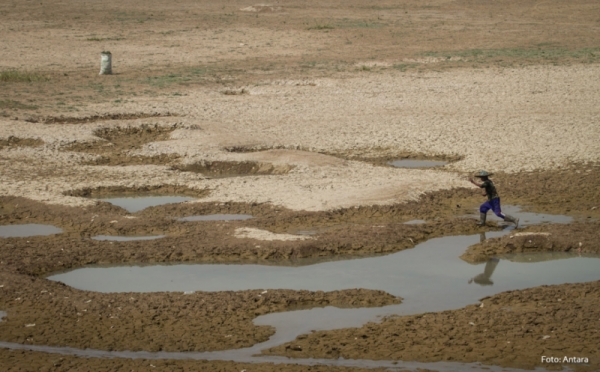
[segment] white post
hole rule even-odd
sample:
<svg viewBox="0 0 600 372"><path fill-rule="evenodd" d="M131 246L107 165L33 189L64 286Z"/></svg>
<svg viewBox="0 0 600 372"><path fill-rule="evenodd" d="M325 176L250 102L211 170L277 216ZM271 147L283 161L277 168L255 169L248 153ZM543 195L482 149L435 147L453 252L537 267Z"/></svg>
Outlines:
<svg viewBox="0 0 600 372"><path fill-rule="evenodd" d="M100 75L111 74L112 74L112 54L108 51L105 51L101 52L101 64Z"/></svg>

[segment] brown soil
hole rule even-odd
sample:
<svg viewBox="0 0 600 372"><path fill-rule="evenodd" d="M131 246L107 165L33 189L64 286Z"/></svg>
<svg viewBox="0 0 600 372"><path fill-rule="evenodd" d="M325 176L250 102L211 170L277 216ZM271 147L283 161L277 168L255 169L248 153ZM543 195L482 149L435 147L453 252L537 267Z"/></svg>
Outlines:
<svg viewBox="0 0 600 372"><path fill-rule="evenodd" d="M65 195L81 197L96 197L112 195L142 195L146 194L151 195L158 195L163 194L170 195L174 195L172 194L200 197L206 195L207 191L205 190L195 190L184 186L170 185L165 185L161 186L150 186L128 187L102 187L73 190L65 192Z"/></svg>
<svg viewBox="0 0 600 372"><path fill-rule="evenodd" d="M120 208L104 203L84 211L77 208L44 209L40 204L16 198L11 200L4 199L4 224L27 223L48 223L64 229L65 234L27 238L26 242L19 238L5 238L6 249L0 252L0 258L10 269L22 274L39 275L89 264L103 263L210 262L269 262L293 259L345 255L359 256L388 253L413 247L420 242L437 236L475 233L479 230L470 219L455 219L441 220L421 225L407 225L394 221L394 217L380 216L376 224L367 222L372 211L364 210L359 224L356 215L346 218L337 218L325 213L315 213L309 216L313 223L323 222L322 230L313 239L300 241L266 241L235 237L235 229L242 227L256 227L277 232L303 229L306 221L303 217L265 205L238 205L198 204L157 206L134 214L134 218ZM216 213L240 213L254 215L254 219L244 221L180 222L175 218L185 216ZM166 238L151 241L113 242L89 240L90 235L153 235L168 234ZM43 247L45 254L41 256L37 253Z"/></svg>
<svg viewBox="0 0 600 372"><path fill-rule="evenodd" d="M461 160L463 157L452 155L441 156L443 155L434 156L421 153L408 152L390 148L369 148L369 149L346 151L319 151L320 154L333 156L348 160L352 160L365 162L376 165L389 166L388 162L398 160L402 160L406 159L417 160L444 161L449 163ZM235 146L223 148L228 152L239 153L262 152L262 151L286 149L291 150L310 151L310 149L297 146L276 146L250 145L248 146Z"/></svg>
<svg viewBox="0 0 600 372"><path fill-rule="evenodd" d="M597 221L593 223L576 223L568 225L553 225L533 226L526 229L500 238L489 239L481 243L469 247L461 257L465 261L474 263L486 261L490 258L508 254L538 252L577 252L582 254L591 253L600 253L600 243L598 236L600 225Z"/></svg>
<svg viewBox="0 0 600 372"><path fill-rule="evenodd" d="M344 77L350 74L371 74L391 68L401 71L447 70L457 68L511 67L538 64L564 64L597 62L599 58L596 35L598 4L592 0L578 0L569 2L501 1L482 3L469 0L424 2L419 1L366 3L360 0L300 4L283 2L276 7L281 11L243 11L253 3L237 0L224 4L219 1L204 2L200 8L195 2L185 1L176 5L153 1L122 2L111 0L96 8L70 1L50 5L19 3L0 8L3 17L7 61L4 66L16 69L24 65L45 78L32 82L9 81L0 83L12 87L1 90L0 99L37 103L34 109L12 109L4 115L31 113L35 116L56 116L57 111L75 112L91 103L110 102L117 110L130 101L144 100L139 96L168 97L186 94L187 89L200 86L243 86L270 78ZM111 48L115 76L98 75L99 52ZM210 39L219 32L235 40L226 44ZM24 60L18 52L23 46L34 49ZM258 34L255 38L239 38L237 32ZM373 60L392 61L387 65L371 64ZM77 59L70 52L75 48L81 52ZM285 40L277 41L277 33L286 36ZM23 16L32 21L22 24Z"/></svg>
<svg viewBox="0 0 600 372"><path fill-rule="evenodd" d="M402 151L398 151L397 149L387 149L379 148L375 149L371 148L360 151L355 150L344 152L324 152L325 154L340 157L344 159L367 162L376 165L391 166L387 163L391 161L408 159L413 160L444 161L450 163L458 161L462 159L462 156L452 155L444 155L432 156L426 154Z"/></svg>
<svg viewBox="0 0 600 372"><path fill-rule="evenodd" d="M261 295L262 290L230 292L196 292L192 294L172 293L137 293L105 294L78 290L45 279L11 273L11 269L0 273L0 281L3 285L0 305L8 314L0 324L4 341L44 345L67 346L108 350L193 351L220 350L246 347L266 340L275 332L271 326L254 326L252 319L257 316L293 308L305 308L325 306L357 307L386 305L400 302L397 298L380 291L356 290L321 292L273 290ZM2 265L11 265L6 260ZM28 323L36 326L25 327Z"/></svg>
<svg viewBox="0 0 600 372"><path fill-rule="evenodd" d="M0 139L0 151L6 147L38 147L43 145L44 143L41 139L24 138L20 138L12 136L5 139Z"/></svg>
<svg viewBox="0 0 600 372"><path fill-rule="evenodd" d="M152 156L145 156L137 154L133 154L132 151L140 149L143 145L152 142L169 140L171 132L178 128L178 125L164 126L144 124L136 127L106 127L98 129L93 134L104 141L99 141L79 143L72 144L64 148L65 151L73 151L102 155L92 160L83 163L90 165L134 165L151 164L158 165L171 164L181 156L174 154L163 154Z"/></svg>
<svg viewBox="0 0 600 372"><path fill-rule="evenodd" d="M215 126L224 130L202 144L239 153L276 148L314 150L309 143L283 137L277 130L288 131L286 115L274 115L272 110L295 106L294 97L302 89L318 89L329 80L361 77L370 81L383 74L398 74L420 81L433 78L421 72L493 71L494 75L532 65L518 74L545 76L543 66L558 65L568 69L600 62L597 34L599 5L595 0L551 1L417 1L368 3L361 0L298 3L280 0L276 5L256 5L243 1L103 1L101 5L69 0L61 2L7 2L0 4L3 58L0 73L18 68L19 74L3 74L0 85L0 118L25 117L32 124L5 120L1 124L14 134L17 125L92 123L117 120L119 127L98 129L99 142L76 143L67 149L98 156L87 164L110 165L175 164L178 154L136 156L145 143L168 140L172 126L125 127L123 121L186 113L190 128ZM87 209L53 205L5 195L41 179L50 179L69 195L85 197L118 193L180 193L203 197L208 191L181 186L77 189L55 166L30 167L34 158L2 158L3 165L17 163L23 166L9 169L32 177L14 178L8 193L0 197L0 223L49 223L65 229L64 235L0 240L0 309L9 315L0 325L2 341L133 350L210 350L243 347L266 339L274 330L251 324L255 315L303 306L376 306L399 301L382 292L357 290L328 293L279 290L257 300L257 291L206 293L99 294L75 290L41 278L52 271L97 263L236 261L269 263L282 259L380 254L409 248L431 237L485 231L496 227L475 228L473 220L458 217L474 215L481 198L473 189L454 189L421 195L419 200L401 204L338 209L324 212L297 212L262 203L207 203L160 206L132 214L104 202ZM538 365L541 353L592 357L590 369L598 370L599 282L506 292L484 300L484 308L469 306L461 310L393 319L356 329L314 333L290 344L303 349L279 347L272 351L292 356L474 361L527 368ZM531 211L572 215L578 222L567 226L528 227L524 232L550 232L549 236L501 238L471 248L479 258L519 250L575 250L598 252L598 222L587 222L600 218L600 165L588 163L539 172L494 175L503 203L520 205ZM0 350L0 365L9 370L149 370L153 365L162 370L346 371L342 368L215 362L75 358L33 352ZM364 142L364 150L318 149L336 156L378 164L421 154ZM282 91L280 100L263 110L262 101L252 101L252 120L220 114L239 110L234 101L256 99L254 87L281 83L298 85L298 91ZM280 233L308 229L318 231L313 240L273 242L234 238L236 228L252 227ZM225 162L203 163L201 171L216 177L254 174L253 164ZM177 222L176 217L214 213L246 213L257 218L245 221L198 223ZM87 239L94 235L141 235L168 234L161 242L100 242ZM114 56L114 76L98 76L98 53L110 49ZM570 105L566 116L575 120L575 128L593 120L595 113ZM515 103L543 93L532 86L507 89ZM0 141L0 148L43 145L43 141L15 137ZM489 121L499 114L481 107L460 107L478 120ZM544 116L529 116L538 106L518 108L515 116L531 127ZM348 97L360 107L381 101L385 92L369 101L364 96ZM423 117L412 109L392 107L393 115ZM443 123L449 106L430 108ZM226 141L248 124L252 134ZM308 125L326 126L319 117L307 117ZM411 219L427 219L426 225L401 225ZM567 74L557 86L577 85ZM461 156L450 153L435 159L457 161ZM306 132L337 136L340 130ZM529 136L545 143L543 134L530 132ZM203 103L212 91L218 99ZM239 143L264 143L268 145L244 146ZM439 88L431 79L431 93ZM560 103L564 96L548 96ZM463 86L457 93L472 91ZM337 107L329 107L334 118Z"/></svg>
<svg viewBox="0 0 600 372"><path fill-rule="evenodd" d="M111 114L95 115L83 117L75 117L61 116L57 117L49 116L38 118L34 117L26 119L25 121L33 123L37 123L39 122L47 124L80 124L91 123L99 121L120 120L130 120L147 118L177 116L174 114L168 113L125 113Z"/></svg>
<svg viewBox="0 0 600 372"><path fill-rule="evenodd" d="M181 156L174 154L164 154L153 156L134 155L124 154L112 154L107 156L101 156L89 161L82 162L82 164L89 165L127 166L132 165L167 165L175 163Z"/></svg>
<svg viewBox="0 0 600 372"><path fill-rule="evenodd" d="M230 161L205 161L198 163L174 166L173 169L181 171L200 173L208 177L214 178L259 175L278 175L288 173L293 167L289 165L273 165L275 164L247 161L238 162Z"/></svg>
<svg viewBox="0 0 600 372"><path fill-rule="evenodd" d="M270 291L271 296L258 302L247 301L256 296L256 291L216 293L198 293L187 296L171 293L135 294L102 294L79 291L44 279L39 276L58 270L98 263L121 263L225 261L270 261L290 258L385 253L413 247L417 243L436 236L480 232L473 220L453 217L470 211L477 203L477 190L456 189L426 195L418 202L389 206L351 208L328 212L294 212L266 204L210 203L157 206L137 213L132 218L123 210L105 203L87 209L50 206L20 198L3 197L0 203L3 223L51 223L66 230L65 234L47 237L15 238L4 239L4 248L0 253L3 286L0 295L0 308L10 313L8 319L0 324L6 341L105 349L168 350L212 350L247 346L266 339L273 331L267 327L256 327L251 323L252 317L266 312L281 311L299 306L379 306L396 300L384 293L367 291L324 293L285 291ZM370 345L351 357L440 360L450 356L458 361L483 361L495 364L529 366L522 363L530 353L513 362L499 357L496 349L491 348L478 358L471 354L461 354L442 343L436 348L408 348L405 354L370 354L384 349ZM276 232L313 227L324 227L314 240L274 242L234 238L235 229L243 226L256 227ZM579 243L583 233L585 247L593 245L597 223L580 223L561 227L560 235L565 247ZM196 223L177 222L174 217L211 213L241 213L255 215L254 219L243 221ZM158 241L132 242L107 242L82 239L96 234L119 235L164 234L169 236ZM516 183L513 193L521 187L530 189L547 183L560 187L564 171L528 175L528 183ZM577 208L595 188L576 188L559 207L571 209L571 214L582 216ZM201 338L187 339L185 335L210 331L237 336L211 340ZM455 344L470 345L472 336L470 327L454 335ZM85 196L126 192L109 189L75 191L72 195ZM534 306L533 297L526 292L514 291L513 296L521 296L522 306ZM586 316L598 306L596 302L582 302L578 311ZM304 354L316 357L332 350L324 348L311 349L301 346ZM485 308L480 315L484 321L494 323L498 313ZM186 190L172 188L144 189L148 193L180 193ZM427 339L436 340L446 330L426 329ZM404 225L400 223L414 218L431 220L425 225ZM537 295L547 299L555 298L555 293L544 289ZM550 327L569 326L560 316ZM115 306L121 308L118 319L111 318ZM399 332L374 330L374 334L388 335ZM543 231L548 226L535 226L526 231ZM505 307L503 295L497 295L499 307ZM332 339L347 340L345 336L332 333ZM495 343L502 332L490 333ZM552 198L554 190L550 186L545 192ZM594 340L583 334L587 346ZM581 168L573 168L570 172L580 175ZM594 176L596 168L584 174ZM434 359L432 350L441 350ZM510 353L501 352L505 359L510 357ZM556 290L566 290L567 286L558 286ZM435 317L445 317L448 313L439 313ZM23 327L35 323L36 327Z"/></svg>
<svg viewBox="0 0 600 372"><path fill-rule="evenodd" d="M226 372L252 371L259 372L299 372L303 371L322 372L382 372L388 370L383 368L371 369L335 367L331 366L308 366L288 364L256 363L258 364L217 361L189 360L164 360L130 359L112 358L108 359L75 357L35 352L0 349L0 359L3 363L3 370L7 372L30 372L49 371L56 372L89 371L107 372L112 371L148 371L152 370L170 372L193 371L211 372L215 371ZM425 369L420 372L427 372ZM399 370L398 372L407 372Z"/></svg>
<svg viewBox="0 0 600 372"><path fill-rule="evenodd" d="M541 366L541 356L571 357L588 357L591 366L577 369L595 371L600 367L600 331L600 281L581 284L568 284L557 286L545 286L519 291L504 292L482 300L483 306L473 305L457 310L411 316L386 318L381 324L369 323L362 327L329 331L322 331L300 336L293 342L269 349L264 353L297 357L369 359L399 360L479 362L501 366L530 369Z"/></svg>

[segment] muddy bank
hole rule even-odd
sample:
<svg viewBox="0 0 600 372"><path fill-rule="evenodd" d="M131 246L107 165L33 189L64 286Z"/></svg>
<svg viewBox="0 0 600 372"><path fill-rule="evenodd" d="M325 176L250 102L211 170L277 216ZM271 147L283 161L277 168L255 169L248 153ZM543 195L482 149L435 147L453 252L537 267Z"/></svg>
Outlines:
<svg viewBox="0 0 600 372"><path fill-rule="evenodd" d="M500 173L492 177L499 191L503 204L518 204L530 207L532 211L555 214L564 214L585 219L600 218L600 163L589 163L569 166L549 171L541 171L525 172L517 174L508 174Z"/></svg>
<svg viewBox="0 0 600 372"><path fill-rule="evenodd" d="M220 350L247 347L266 340L275 330L269 326L255 326L251 319L263 314L293 309L328 306L349 307L377 307L394 303L399 303L400 299L383 292L360 289L328 292L318 292L283 290L271 290L265 293L261 289L235 292L153 293L99 293L76 290L63 284L40 278L8 273L3 270L0 274L0 308L8 313L0 324L0 332L4 341L44 345L66 346L107 350L190 351Z"/></svg>
<svg viewBox="0 0 600 372"><path fill-rule="evenodd" d="M130 120L148 118L165 117L180 116L169 112L163 113L155 112L153 113L121 113L111 114L93 115L84 117L72 116L48 116L39 118L37 117L32 117L26 120L27 122L36 123L41 122L45 124L78 124L89 123L98 121L119 120Z"/></svg>
<svg viewBox="0 0 600 372"><path fill-rule="evenodd" d="M274 165L270 163L266 163L250 161L232 162L234 161L204 161L202 162L174 166L173 169L186 172L192 172L199 173L212 178L217 178L243 176L260 175L286 174L294 167L289 165Z"/></svg>
<svg viewBox="0 0 600 372"><path fill-rule="evenodd" d="M469 247L461 257L465 261L474 263L483 262L492 257L515 253L546 252L561 252L600 253L600 243L598 239L600 228L600 223L594 222L592 223L575 223L568 225L552 225L532 226L522 231L515 231L511 234L500 238L488 239L481 243Z"/></svg>
<svg viewBox="0 0 600 372"><path fill-rule="evenodd" d="M572 357L586 357L591 360L589 370L597 370L600 366L600 334L597 330L600 326L600 281L580 284L566 284L558 286L545 286L519 291L509 291L482 300L483 305L471 305L461 309L420 315L388 318L379 324L369 323L362 327L329 331L320 331L298 337L295 341L263 351L267 354L285 355L289 357L390 359L428 361L451 361L470 362L477 361L487 364L519 368L552 367L541 363L541 356Z"/></svg>
<svg viewBox="0 0 600 372"><path fill-rule="evenodd" d="M239 363L220 361L186 360L157 360L109 358L88 358L50 354L40 352L22 351L14 351L0 348L0 359L3 363L4 371L9 372L49 371L56 372L68 372L76 370L101 371L147 371L152 370L172 372L187 371L203 371L210 372L214 371L227 372L253 371L260 372L299 372L303 371L324 372L381 372L389 369L383 368L370 369L358 368L351 368L328 366L310 366L290 364L255 363Z"/></svg>
<svg viewBox="0 0 600 372"><path fill-rule="evenodd" d="M302 240L284 240L257 239L240 233L241 229L254 228L254 231L263 231L265 236L271 234L268 229L256 228L261 218L233 221L216 221L182 222L175 219L176 215L169 215L172 219L157 226L145 225L136 219L131 219L126 216L111 216L112 220L105 217L92 217L79 226L83 229L76 232L70 225L70 232L56 235L24 238L7 238L2 240L3 248L0 252L0 257L7 272L39 276L54 272L92 264L191 262L256 262L263 263L276 262L280 264L286 260L314 257L361 256L390 253L414 247L418 243L434 237L449 235L472 234L480 230L472 220L457 218L416 225L392 222L372 224L339 224L309 237L298 235ZM116 242L89 239L94 235L112 235L131 236L164 234L168 236L155 240ZM32 223L32 218L24 220Z"/></svg>
<svg viewBox="0 0 600 372"><path fill-rule="evenodd" d="M98 156L91 160L85 161L81 164L90 165L109 165L114 166L121 165L160 165L169 164L174 162L182 156L175 154L157 154L150 156L143 156L135 153L135 150L141 149L143 145L151 142L164 141L168 140L172 132L181 126L177 124L165 126L161 126L157 124L142 124L141 126L135 127L131 126L123 127L105 127L97 129L93 134L100 140L92 142L77 142L63 148L63 151L72 151L98 155ZM85 118L81 119L85 123Z"/></svg>

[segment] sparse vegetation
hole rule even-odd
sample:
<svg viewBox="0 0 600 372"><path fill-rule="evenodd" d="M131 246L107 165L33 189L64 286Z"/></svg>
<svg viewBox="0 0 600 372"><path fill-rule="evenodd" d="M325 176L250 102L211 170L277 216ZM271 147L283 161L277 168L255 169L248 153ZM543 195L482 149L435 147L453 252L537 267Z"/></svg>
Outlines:
<svg viewBox="0 0 600 372"><path fill-rule="evenodd" d="M87 38L86 41L118 41L126 39L123 37L108 37L104 38L94 37L89 37L91 38Z"/></svg>
<svg viewBox="0 0 600 372"><path fill-rule="evenodd" d="M27 72L15 70L7 70L3 71L0 71L0 82L32 82L45 81L50 80L46 77L38 74Z"/></svg>
<svg viewBox="0 0 600 372"><path fill-rule="evenodd" d="M0 109L7 109L20 110L18 109L34 110L38 108L38 106L32 105L24 104L20 102L12 100L0 100Z"/></svg>
<svg viewBox="0 0 600 372"><path fill-rule="evenodd" d="M344 19L335 25L339 28L381 28L387 26L387 24L385 23L378 22L364 21L348 19Z"/></svg>
<svg viewBox="0 0 600 372"><path fill-rule="evenodd" d="M546 43L539 44L537 48L514 48L492 49L474 49L461 51L445 52L427 52L422 54L423 56L444 58L449 59L453 57L459 57L468 60L486 61L491 59L508 58L524 60L544 60L548 61L555 60L577 60L583 62L595 62L600 60L600 48L584 48L571 50L559 47L551 47Z"/></svg>
<svg viewBox="0 0 600 372"><path fill-rule="evenodd" d="M419 66L418 64L414 63L401 63L399 64L395 64L394 63L393 68L401 71L406 71L406 70L415 68Z"/></svg>
<svg viewBox="0 0 600 372"><path fill-rule="evenodd" d="M330 30L335 28L335 27L329 24L321 24L317 23L316 25L306 28L309 30Z"/></svg>

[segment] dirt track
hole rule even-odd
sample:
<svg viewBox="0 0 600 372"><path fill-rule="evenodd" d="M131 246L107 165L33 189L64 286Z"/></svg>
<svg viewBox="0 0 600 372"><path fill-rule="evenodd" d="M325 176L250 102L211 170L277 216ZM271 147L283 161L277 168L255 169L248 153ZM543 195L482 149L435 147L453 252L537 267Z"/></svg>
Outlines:
<svg viewBox="0 0 600 372"><path fill-rule="evenodd" d="M0 224L48 223L66 231L58 236L0 239L0 310L9 314L0 324L0 341L119 350L216 350L245 347L267 339L274 330L251 323L257 314L313 306L380 306L400 300L379 291L349 290L332 293L278 290L256 301L257 291L213 293L98 294L75 290L43 279L50 272L95 263L208 262L257 262L391 253L434 237L476 233L473 220L480 197L465 179L468 173L483 168L493 171L504 204L522 205L526 210L574 216L576 223L565 226L533 226L521 232L546 234L506 237L472 246L463 257L474 262L494 255L522 251L566 251L599 252L600 142L598 97L599 91L598 1L471 1L395 2L333 1L300 4L288 0L261 6L240 1L220 2L105 1L100 4L50 0L42 3L8 2L0 4L0 51ZM598 369L598 282L506 292L485 300L484 307L392 319L362 328L315 333L291 343L303 351L280 347L271 352L326 358L335 356L429 361L452 360L525 368L539 366L539 356L549 350L588 355ZM0 364L11 370L147 370L151 363L161 370L308 370L302 366L213 362L102 360L0 350ZM156 207L132 214L89 196L141 193L177 193L199 198L194 202ZM246 221L200 224L178 222L174 218L209 213L246 213L256 217ZM385 163L400 158L446 159L451 164L437 169L395 169ZM116 243L89 240L95 235L168 235L159 241ZM99 52L112 51L114 76L98 76ZM300 230L316 230L310 239L290 240ZM427 220L425 225L402 225L413 218ZM562 336L539 339L553 330ZM312 370L347 370L312 366ZM205 337L217 333L233 337Z"/></svg>

